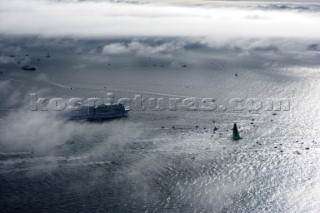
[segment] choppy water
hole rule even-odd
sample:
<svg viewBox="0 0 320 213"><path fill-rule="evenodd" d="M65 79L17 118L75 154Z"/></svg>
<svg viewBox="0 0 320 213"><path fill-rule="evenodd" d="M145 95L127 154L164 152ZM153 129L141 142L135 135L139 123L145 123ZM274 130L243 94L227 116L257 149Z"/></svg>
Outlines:
<svg viewBox="0 0 320 213"><path fill-rule="evenodd" d="M40 57L39 70L31 73L23 72L15 64L3 65L4 72L1 77L2 93L1 97L3 109L18 107L22 110L5 110L1 112L0 191L0 206L3 211L56 212L60 211L83 212L316 212L320 209L319 134L320 119L318 101L320 74L317 58L318 52L307 55L300 53L254 53L238 58L227 58L225 53L204 54L201 50L184 51L177 59L173 56L139 56L131 61L129 55L117 60L108 58L101 59L99 54L94 55L90 50L108 41L82 43L69 47L57 47L50 49L52 58L48 59L44 57L48 50L41 46L23 49L35 58ZM220 111L208 112L178 111L131 111L128 118L100 123L81 123L67 122L40 112L31 112L21 103L27 103L29 91L35 91L44 96L102 96L110 90L117 95L131 97L135 94L160 97L186 96L191 97L212 97L223 103L234 97L247 98L289 98L291 106L290 110L273 112L263 111L259 113ZM235 142L230 139L233 122L238 122L243 139ZM188 67L168 65L172 57L178 64L187 63ZM187 60L183 58L202 56L202 62ZM73 49L83 44L81 55ZM234 77L236 71L240 76Z"/></svg>

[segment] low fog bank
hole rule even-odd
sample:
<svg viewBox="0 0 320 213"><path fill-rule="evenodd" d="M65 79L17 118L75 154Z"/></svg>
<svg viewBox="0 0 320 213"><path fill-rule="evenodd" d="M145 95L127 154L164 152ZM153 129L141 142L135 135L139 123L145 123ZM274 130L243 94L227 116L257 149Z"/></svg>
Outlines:
<svg viewBox="0 0 320 213"><path fill-rule="evenodd" d="M138 137L142 130L139 130L139 123L134 123L126 122L122 120L102 123L96 123L70 122L61 117L57 117L57 115L49 112L18 110L20 111L11 112L1 120L1 145L3 146L3 150L12 150L31 151L36 153L41 152L47 154L54 151L58 146L62 146L69 143L72 144L74 143L79 144L90 141L92 146L105 144L106 148L100 147L100 151L103 152L112 151L107 146L114 144L120 145L130 138ZM99 150L98 148L96 151L91 154L98 154ZM107 143L109 140L110 144Z"/></svg>
<svg viewBox="0 0 320 213"><path fill-rule="evenodd" d="M34 0L26 2L21 0L1 0L0 14L2 18L0 28L0 33L10 35L40 35L52 37L59 36L97 37L114 36L212 36L220 38L235 38L239 37L248 38L254 37L271 38L283 37L288 38L318 38L320 33L318 28L319 18L317 4L315 7L305 8L296 6L292 9L285 4L280 6L274 5L270 11L270 6L250 7L213 7L208 4L184 6L186 5L159 4L151 3L141 4L107 1L38 1Z"/></svg>

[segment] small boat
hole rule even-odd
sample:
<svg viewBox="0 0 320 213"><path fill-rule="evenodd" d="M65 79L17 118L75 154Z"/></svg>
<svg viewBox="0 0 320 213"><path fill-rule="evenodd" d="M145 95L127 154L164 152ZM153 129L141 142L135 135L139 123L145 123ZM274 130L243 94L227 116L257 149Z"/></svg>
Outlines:
<svg viewBox="0 0 320 213"><path fill-rule="evenodd" d="M116 118L127 117L129 109L126 109L124 105L122 104L111 104L113 105L101 104L103 105L93 106L82 106L80 110L73 111L72 110L68 116L69 116L69 120L75 120L94 121L102 121Z"/></svg>
<svg viewBox="0 0 320 213"><path fill-rule="evenodd" d="M35 71L37 68L33 66L29 65L25 65L21 67L23 68L21 69L28 71Z"/></svg>

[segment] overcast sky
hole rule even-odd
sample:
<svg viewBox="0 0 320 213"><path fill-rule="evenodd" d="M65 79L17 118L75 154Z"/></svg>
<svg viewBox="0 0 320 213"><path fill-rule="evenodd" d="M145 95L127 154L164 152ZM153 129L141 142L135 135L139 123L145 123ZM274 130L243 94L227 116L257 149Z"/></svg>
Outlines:
<svg viewBox="0 0 320 213"><path fill-rule="evenodd" d="M303 8L303 11L287 8L272 10L263 8L241 7L236 8L232 7L216 7L203 5L199 6L190 5L188 6L150 3L146 4L120 3L114 3L107 1L91 1L87 2L65 1L27 0L0 0L0 34L62 36L80 36L84 37L109 36L200 36L229 37L271 37L316 38L320 38L320 30L319 26L320 20L319 13L308 7Z"/></svg>

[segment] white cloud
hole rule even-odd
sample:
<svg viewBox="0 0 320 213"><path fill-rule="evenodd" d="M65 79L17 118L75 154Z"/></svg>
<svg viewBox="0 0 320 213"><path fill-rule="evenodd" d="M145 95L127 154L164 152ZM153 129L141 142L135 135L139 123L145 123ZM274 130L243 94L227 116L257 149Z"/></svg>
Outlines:
<svg viewBox="0 0 320 213"><path fill-rule="evenodd" d="M6 56L0 56L0 64L7 64L14 63L14 58Z"/></svg>
<svg viewBox="0 0 320 213"><path fill-rule="evenodd" d="M102 51L103 54L110 55L118 55L123 54L134 53L140 55L161 54L171 53L178 50L183 48L185 43L184 41L179 41L163 42L160 44L151 44L147 42L136 40L138 39L134 39L130 42L126 44L126 43L121 42L123 43L118 42L105 45Z"/></svg>
<svg viewBox="0 0 320 213"><path fill-rule="evenodd" d="M320 28L317 27L320 21L320 16L316 13L301 13L294 11L276 11L270 10L264 11L260 9L222 8L185 6L171 5L117 3L90 1L91 2L58 1L60 2L32 0L27 1L19 0L0 0L0 16L1 20L0 29L0 33L5 34L32 35L57 36L74 36L93 37L116 36L197 36L232 37L282 37L305 38L318 38L320 35Z"/></svg>
<svg viewBox="0 0 320 213"><path fill-rule="evenodd" d="M129 51L129 50L124 44L120 43L111 43L113 44L109 44L105 46L104 46L103 50L103 54L121 54L128 53Z"/></svg>

